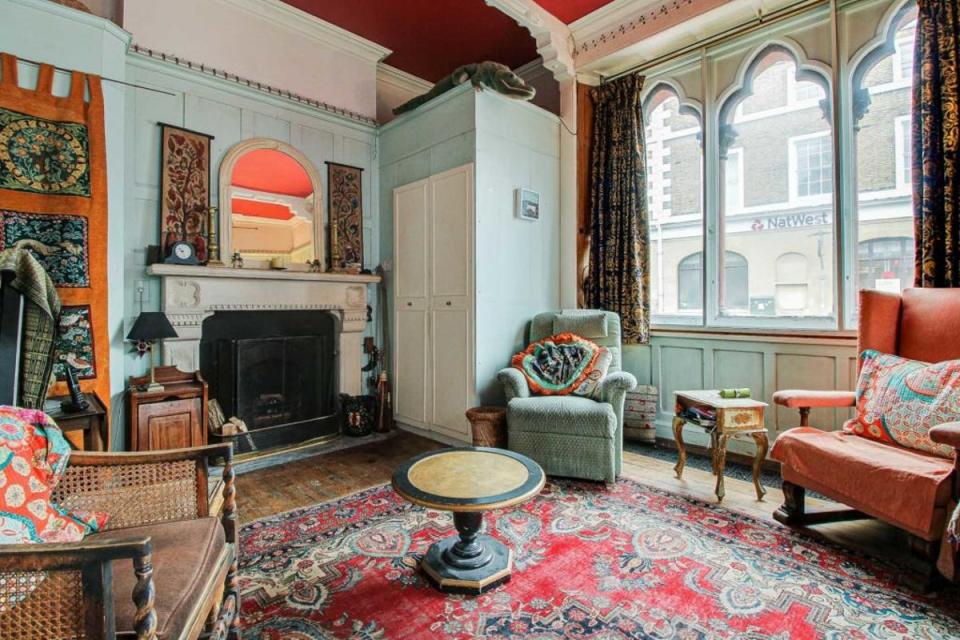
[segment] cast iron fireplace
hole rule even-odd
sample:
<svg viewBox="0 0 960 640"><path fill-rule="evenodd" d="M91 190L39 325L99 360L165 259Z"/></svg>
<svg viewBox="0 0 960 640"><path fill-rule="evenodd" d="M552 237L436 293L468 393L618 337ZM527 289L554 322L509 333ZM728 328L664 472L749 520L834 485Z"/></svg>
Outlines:
<svg viewBox="0 0 960 640"><path fill-rule="evenodd" d="M244 420L250 432L235 439L235 452L249 453L293 445L325 436L334 436L339 432L337 363L338 318L328 311L229 311L216 313L204 321L200 349L200 369L209 385L210 398L218 401L227 417L236 416Z"/></svg>

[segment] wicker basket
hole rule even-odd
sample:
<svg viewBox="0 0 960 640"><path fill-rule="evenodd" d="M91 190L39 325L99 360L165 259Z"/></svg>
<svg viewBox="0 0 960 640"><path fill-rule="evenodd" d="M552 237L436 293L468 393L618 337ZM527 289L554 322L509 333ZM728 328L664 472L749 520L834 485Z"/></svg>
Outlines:
<svg viewBox="0 0 960 640"><path fill-rule="evenodd" d="M473 444L479 446L498 448L506 448L507 444L506 415L506 408L494 406L480 406L466 410L466 416L471 424Z"/></svg>
<svg viewBox="0 0 960 640"><path fill-rule="evenodd" d="M655 422L657 414L657 405L658 395L656 386L641 385L626 394L624 413L624 437L629 440L651 444L656 442L656 429Z"/></svg>

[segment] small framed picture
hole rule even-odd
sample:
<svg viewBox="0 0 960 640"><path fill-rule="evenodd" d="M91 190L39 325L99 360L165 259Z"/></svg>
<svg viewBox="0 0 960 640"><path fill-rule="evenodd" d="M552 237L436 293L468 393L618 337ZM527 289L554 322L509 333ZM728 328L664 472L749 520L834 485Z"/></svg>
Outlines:
<svg viewBox="0 0 960 640"><path fill-rule="evenodd" d="M523 188L516 189L516 216L521 219L533 221L539 220L540 214L540 194L532 190Z"/></svg>

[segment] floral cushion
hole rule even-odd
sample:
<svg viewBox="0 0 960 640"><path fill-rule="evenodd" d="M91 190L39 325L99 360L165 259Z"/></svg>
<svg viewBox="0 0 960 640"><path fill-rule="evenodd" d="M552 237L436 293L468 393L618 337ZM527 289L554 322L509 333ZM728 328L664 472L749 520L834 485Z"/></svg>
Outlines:
<svg viewBox="0 0 960 640"><path fill-rule="evenodd" d="M856 415L843 426L846 431L868 438L946 457L953 457L954 448L934 443L928 435L929 429L940 424L960 420L960 359L930 364L872 350L866 350L860 355L861 366L856 395Z"/></svg>
<svg viewBox="0 0 960 640"><path fill-rule="evenodd" d="M523 373L532 392L543 395L567 395L575 392L591 375L594 371L603 349L591 341L572 333L560 333L533 343L523 351L514 355L510 364Z"/></svg>
<svg viewBox="0 0 960 640"><path fill-rule="evenodd" d="M41 411L0 405L0 544L80 541L86 533L101 529L107 520L106 514L94 513L69 512L50 502L51 493L66 469L70 448L61 431L49 417Z"/></svg>

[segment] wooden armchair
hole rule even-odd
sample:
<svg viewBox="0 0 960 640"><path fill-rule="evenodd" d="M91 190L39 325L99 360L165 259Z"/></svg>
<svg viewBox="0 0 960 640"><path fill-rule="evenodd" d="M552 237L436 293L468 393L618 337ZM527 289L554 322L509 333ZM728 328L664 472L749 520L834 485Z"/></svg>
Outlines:
<svg viewBox="0 0 960 640"><path fill-rule="evenodd" d="M0 545L0 637L22 640L136 638L140 640L209 638L239 640L238 543L232 445L218 445L145 453L74 453L52 499L65 508L103 511L111 516L103 531L89 536L79 543L61 544ZM208 461L212 458L223 458L223 509L219 519L209 514Z"/></svg>

